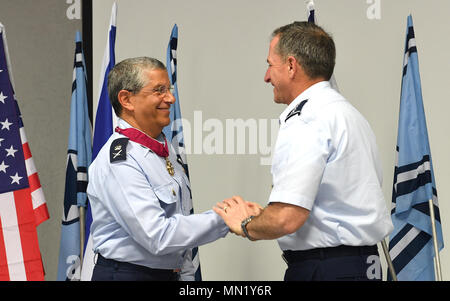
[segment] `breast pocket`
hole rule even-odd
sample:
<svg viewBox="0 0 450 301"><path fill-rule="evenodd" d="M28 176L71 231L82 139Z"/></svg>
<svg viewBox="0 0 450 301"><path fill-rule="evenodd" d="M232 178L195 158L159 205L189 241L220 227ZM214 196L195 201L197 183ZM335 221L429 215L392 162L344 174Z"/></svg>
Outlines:
<svg viewBox="0 0 450 301"><path fill-rule="evenodd" d="M177 204L178 196L177 198L178 190L178 185L175 183L170 183L164 184L154 188L155 195L156 195L162 208L166 213L166 216L171 216L176 213L177 208Z"/></svg>

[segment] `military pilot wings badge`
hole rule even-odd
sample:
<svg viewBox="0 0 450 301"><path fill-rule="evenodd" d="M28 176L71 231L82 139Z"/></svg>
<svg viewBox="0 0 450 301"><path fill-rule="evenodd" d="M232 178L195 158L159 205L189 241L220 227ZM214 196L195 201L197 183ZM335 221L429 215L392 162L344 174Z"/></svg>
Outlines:
<svg viewBox="0 0 450 301"><path fill-rule="evenodd" d="M308 99L306 99L301 102L286 116L285 122L290 118L296 115L298 115L300 116L303 106L308 102Z"/></svg>

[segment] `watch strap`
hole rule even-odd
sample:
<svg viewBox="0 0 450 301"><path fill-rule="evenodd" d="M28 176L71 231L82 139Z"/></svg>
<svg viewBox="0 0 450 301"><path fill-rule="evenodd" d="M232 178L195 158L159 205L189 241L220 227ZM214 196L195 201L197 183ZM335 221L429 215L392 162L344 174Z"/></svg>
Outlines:
<svg viewBox="0 0 450 301"><path fill-rule="evenodd" d="M241 228L242 228L244 234L249 240L253 241L256 240L252 238L249 234L246 227L247 225L255 216L249 216L249 217L243 220L241 224Z"/></svg>

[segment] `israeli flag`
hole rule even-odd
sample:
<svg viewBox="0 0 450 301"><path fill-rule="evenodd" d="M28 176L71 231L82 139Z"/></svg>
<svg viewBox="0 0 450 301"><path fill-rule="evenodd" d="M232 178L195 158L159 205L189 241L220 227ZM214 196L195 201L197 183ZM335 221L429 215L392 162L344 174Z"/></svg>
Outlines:
<svg viewBox="0 0 450 301"><path fill-rule="evenodd" d="M109 98L107 88L107 82L108 74L115 64L115 52L116 30L117 8L117 4L114 2L112 9L110 20L110 24L108 33L108 37L104 54L99 85L98 105L95 119L95 123L93 141L92 159L93 161L102 147L113 133L113 121L115 117ZM90 206L89 205L86 215L86 226L85 235L86 239L85 246L85 250L82 267L81 280L86 281L90 281L91 280L94 267L94 253L92 247L92 238L90 234L90 228L92 221L92 215Z"/></svg>

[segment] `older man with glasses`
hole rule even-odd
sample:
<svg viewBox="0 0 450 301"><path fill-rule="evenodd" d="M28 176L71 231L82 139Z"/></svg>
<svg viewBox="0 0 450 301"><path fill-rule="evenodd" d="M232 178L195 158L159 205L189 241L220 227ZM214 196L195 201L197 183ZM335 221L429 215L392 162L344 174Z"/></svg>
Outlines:
<svg viewBox="0 0 450 301"><path fill-rule="evenodd" d="M153 58L141 57L128 59L117 64L111 71L108 77L108 91L111 103L119 119L118 126L89 168L89 183L87 191L92 208L93 221L91 228L94 251L97 255L92 280L110 281L115 280L153 281L194 280L194 267L192 263L192 248L215 241L228 233L229 229L218 215L211 210L198 214L191 214L186 205L191 197L189 181L171 146L165 139L162 129L170 123L170 107L175 101L166 69L163 63Z"/></svg>

